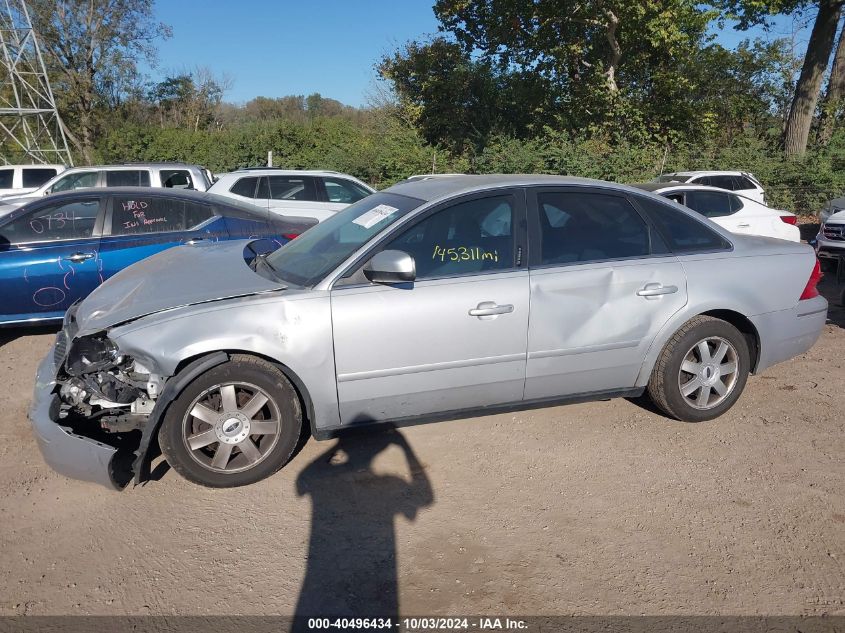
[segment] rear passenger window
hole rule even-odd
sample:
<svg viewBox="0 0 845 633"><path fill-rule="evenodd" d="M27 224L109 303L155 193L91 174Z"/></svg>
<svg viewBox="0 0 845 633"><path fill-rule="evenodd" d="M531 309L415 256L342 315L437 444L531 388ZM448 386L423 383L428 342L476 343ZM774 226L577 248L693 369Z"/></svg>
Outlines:
<svg viewBox="0 0 845 633"><path fill-rule="evenodd" d="M720 176L710 176L710 185L715 187L724 189L729 190L735 190L737 187L734 177L729 175L724 175Z"/></svg>
<svg viewBox="0 0 845 633"><path fill-rule="evenodd" d="M686 206L707 217L722 217L730 215L734 212L730 199L736 197L729 194L712 191L688 191L686 194Z"/></svg>
<svg viewBox="0 0 845 633"><path fill-rule="evenodd" d="M192 230L214 216L210 206L186 200L153 196L113 196L112 211L111 235L129 235L175 231Z"/></svg>
<svg viewBox="0 0 845 633"><path fill-rule="evenodd" d="M0 189L9 189L13 188L14 170L12 169L2 169L0 172Z"/></svg>
<svg viewBox="0 0 845 633"><path fill-rule="evenodd" d="M22 185L26 188L35 188L39 187L55 176L58 171L54 168L27 168L22 170Z"/></svg>
<svg viewBox="0 0 845 633"><path fill-rule="evenodd" d="M316 190L313 179L309 177L291 176L269 176L270 198L276 200L317 201Z"/></svg>
<svg viewBox="0 0 845 633"><path fill-rule="evenodd" d="M116 171L106 171L106 187L112 187L131 186L150 187L150 178L148 170L120 170Z"/></svg>
<svg viewBox="0 0 845 633"><path fill-rule="evenodd" d="M189 172L185 170L160 170L160 176L161 186L165 188L184 189L193 189L193 183Z"/></svg>
<svg viewBox="0 0 845 633"><path fill-rule="evenodd" d="M451 275L472 274L480 272L508 269L514 267L514 254L512 228L514 214L511 196L495 196L460 203L446 208L422 220L406 231L383 248L405 251L414 257L418 279Z"/></svg>
<svg viewBox="0 0 845 633"><path fill-rule="evenodd" d="M249 198L255 198L255 192L258 179L257 177L246 177L238 180L231 186L229 191L232 193Z"/></svg>
<svg viewBox="0 0 845 633"><path fill-rule="evenodd" d="M703 251L722 250L729 249L732 245L721 236L703 223L687 215L683 211L649 198L636 196L635 200L658 228L672 250L677 253L690 253Z"/></svg>
<svg viewBox="0 0 845 633"><path fill-rule="evenodd" d="M540 248L539 264L564 264L646 256L650 254L650 228L629 202L624 197L595 193L567 192L541 192L537 196L539 210Z"/></svg>

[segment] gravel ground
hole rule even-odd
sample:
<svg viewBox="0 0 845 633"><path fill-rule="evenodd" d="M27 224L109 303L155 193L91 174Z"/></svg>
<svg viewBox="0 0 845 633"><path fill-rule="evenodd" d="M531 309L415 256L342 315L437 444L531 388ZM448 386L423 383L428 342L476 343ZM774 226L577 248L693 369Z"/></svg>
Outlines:
<svg viewBox="0 0 845 633"><path fill-rule="evenodd" d="M423 426L329 442L310 441L292 463L269 480L241 489L211 490L188 484L171 470L147 484L118 493L56 475L42 461L26 419L35 365L52 344L49 330L0 331L0 411L4 411L0 439L0 614L289 614L312 603L316 595L336 595L338 609L371 613L397 606L403 614L655 614L845 614L845 370L845 310L835 306L820 342L808 353L751 379L737 406L721 419L696 425L669 421L639 404L622 400L558 407Z"/></svg>

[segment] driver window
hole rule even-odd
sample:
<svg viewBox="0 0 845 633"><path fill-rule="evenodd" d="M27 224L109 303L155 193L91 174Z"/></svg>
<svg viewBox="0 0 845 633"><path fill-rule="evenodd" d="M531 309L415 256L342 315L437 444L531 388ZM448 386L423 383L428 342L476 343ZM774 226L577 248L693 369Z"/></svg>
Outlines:
<svg viewBox="0 0 845 633"><path fill-rule="evenodd" d="M0 229L0 237L12 244L91 238L99 211L101 201L97 198L92 198L43 206L16 219Z"/></svg>
<svg viewBox="0 0 845 633"><path fill-rule="evenodd" d="M419 222L386 245L383 250L393 249L409 253L415 260L418 279L469 274L514 268L513 227L513 200L511 196L496 196L468 201L444 209Z"/></svg>

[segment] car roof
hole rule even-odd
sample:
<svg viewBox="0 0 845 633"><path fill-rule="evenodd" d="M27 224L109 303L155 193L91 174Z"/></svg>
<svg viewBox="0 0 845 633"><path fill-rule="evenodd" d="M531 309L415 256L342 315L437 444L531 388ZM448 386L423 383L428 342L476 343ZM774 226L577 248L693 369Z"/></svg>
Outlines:
<svg viewBox="0 0 845 633"><path fill-rule="evenodd" d="M64 169L66 166L62 164L0 164L0 169L15 168L60 168Z"/></svg>
<svg viewBox="0 0 845 633"><path fill-rule="evenodd" d="M330 170L305 170L289 169L270 167L249 167L234 170L220 175L225 176L248 174L253 175L319 175L340 176L348 178L355 178L347 174L341 172Z"/></svg>
<svg viewBox="0 0 845 633"><path fill-rule="evenodd" d="M657 183L649 182L647 183L637 183L631 184L632 187L650 192L665 192L679 190L688 190L711 191L721 193L726 193L748 199L734 191L717 187L711 186L677 182L671 182Z"/></svg>
<svg viewBox="0 0 845 633"><path fill-rule="evenodd" d="M92 165L76 166L68 169L68 171L73 170L108 169L114 169L121 170L126 169L149 168L193 168L202 169L201 165L183 163L165 162L140 162L136 163L105 164L97 165Z"/></svg>
<svg viewBox="0 0 845 633"><path fill-rule="evenodd" d="M423 179L417 179L401 181L382 191L408 196L426 201L430 201L455 194L478 192L497 188L535 186L554 186L559 185L599 187L632 191L632 187L622 184L592 179L569 176L534 174L488 174L484 175L453 175Z"/></svg>
<svg viewBox="0 0 845 633"><path fill-rule="evenodd" d="M98 187L94 188L86 188L52 194L48 196L35 198L29 204L36 201L60 201L106 194L111 195L129 195L165 197L189 200L233 208L250 213L258 214L265 219L267 215L267 210L255 205L211 192L186 189L178 189L155 187Z"/></svg>
<svg viewBox="0 0 845 633"><path fill-rule="evenodd" d="M748 172L744 172L739 170L694 170L692 171L682 171L668 172L661 175L666 176L670 176L674 175L692 177L690 176L711 175L732 175L736 176L743 175L749 175L753 177L753 175Z"/></svg>

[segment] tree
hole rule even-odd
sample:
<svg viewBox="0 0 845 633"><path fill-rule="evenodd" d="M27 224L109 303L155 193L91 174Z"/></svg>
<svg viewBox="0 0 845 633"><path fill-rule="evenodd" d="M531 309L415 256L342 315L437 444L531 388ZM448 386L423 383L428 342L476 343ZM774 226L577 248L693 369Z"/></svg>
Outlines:
<svg viewBox="0 0 845 633"><path fill-rule="evenodd" d="M487 62L499 72L515 73L542 78L554 91L561 125L575 129L601 128L613 134L633 132L635 127L649 134L663 134L678 121L676 102L689 89L688 78L678 70L689 64L707 38L707 26L716 13L691 0L668 0L664 2L632 2L625 0L587 0L573 4L567 0L436 0L435 11L444 31L449 32L472 58ZM694 132L694 125L683 125Z"/></svg>
<svg viewBox="0 0 845 633"><path fill-rule="evenodd" d="M805 11L814 6L818 7L800 75L796 85L783 136L784 152L788 155L800 155L806 151L810 132L825 72L828 66L835 39L837 26L845 0L821 0L817 3L806 0L723 0L720 5L727 17L738 18L737 28L743 30L758 24L768 25L772 16L778 14L788 14Z"/></svg>
<svg viewBox="0 0 845 633"><path fill-rule="evenodd" d="M842 116L843 102L845 98L845 25L842 26L825 96L822 104L818 132L818 142L822 145L827 145L832 137L835 123Z"/></svg>
<svg viewBox="0 0 845 633"><path fill-rule="evenodd" d="M126 86L132 83L137 75L137 61L142 58L152 60L156 57L152 42L170 35L170 28L153 19L153 0L29 0L34 27L38 33L45 51L50 74L57 83L57 95L70 140L87 162L91 162L98 131L98 110Z"/></svg>
<svg viewBox="0 0 845 633"><path fill-rule="evenodd" d="M395 54L383 58L377 69L381 77L391 81L407 120L418 128L427 141L460 152L469 147L481 147L492 132L505 132L518 136L524 136L540 112L549 112L544 103L554 92L554 87L546 84L539 77L498 69L488 60L475 60L458 44L441 37L426 43L411 42Z"/></svg>

